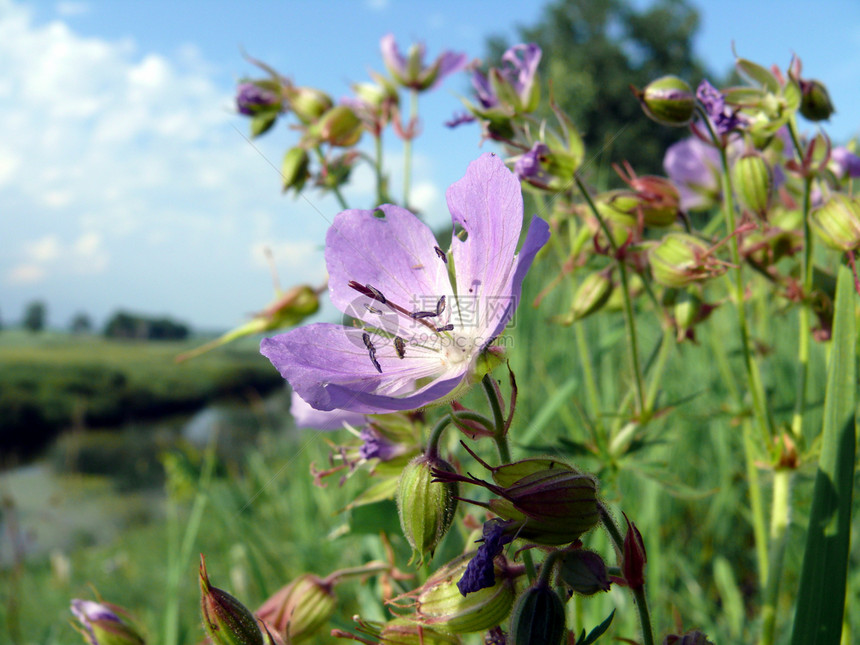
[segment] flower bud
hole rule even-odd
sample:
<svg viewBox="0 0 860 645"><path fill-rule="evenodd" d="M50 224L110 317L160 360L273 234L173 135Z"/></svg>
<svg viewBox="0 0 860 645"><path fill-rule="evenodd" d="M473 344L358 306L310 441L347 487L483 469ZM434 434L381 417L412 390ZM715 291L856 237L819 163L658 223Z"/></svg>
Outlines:
<svg viewBox="0 0 860 645"><path fill-rule="evenodd" d="M819 81L815 80L808 81L800 79L801 95L800 113L807 119L811 121L817 121L828 120L835 111L825 85Z"/></svg>
<svg viewBox="0 0 860 645"><path fill-rule="evenodd" d="M561 581L575 592L584 595L592 595L598 592L605 592L611 588L606 565L600 555L591 551L583 549L575 549L564 552L561 558L558 574Z"/></svg>
<svg viewBox="0 0 860 645"><path fill-rule="evenodd" d="M743 207L763 218L767 212L773 190L773 176L770 168L761 154L753 152L745 154L735 161L732 171L732 178L738 200Z"/></svg>
<svg viewBox="0 0 860 645"><path fill-rule="evenodd" d="M85 638L90 645L143 645L144 641L139 628L126 610L110 603L73 599L71 603L71 612L79 622L81 626L76 628Z"/></svg>
<svg viewBox="0 0 860 645"><path fill-rule="evenodd" d="M307 130L311 142L326 142L333 146L348 147L355 145L361 137L363 125L360 119L352 109L345 105L338 105L325 112L316 123Z"/></svg>
<svg viewBox="0 0 860 645"><path fill-rule="evenodd" d="M670 233L651 249L648 256L654 279L659 283L665 286L679 288L697 281L702 281L724 272L724 267L715 259L710 256L708 247L704 242L690 235L682 233Z"/></svg>
<svg viewBox="0 0 860 645"><path fill-rule="evenodd" d="M676 220L679 214L680 206L680 195L678 190L672 182L664 177L650 175L642 176L637 176L630 165L625 163L623 169L615 164L614 168L619 175L634 191L615 191L609 201L613 207L639 220L640 216L645 226L654 227L662 227L671 226Z"/></svg>
<svg viewBox="0 0 860 645"><path fill-rule="evenodd" d="M287 94L292 110L299 118L303 123L308 124L313 123L332 107L333 103L332 99L325 93L317 89L304 87L289 88Z"/></svg>
<svg viewBox="0 0 860 645"><path fill-rule="evenodd" d="M687 125L693 117L695 106L695 97L688 83L678 77L669 75L660 78L648 84L642 92L634 90L647 116L661 124L676 127L681 127Z"/></svg>
<svg viewBox="0 0 860 645"><path fill-rule="evenodd" d="M457 506L458 486L456 482L434 482L434 473L439 472L455 473L451 465L437 457L423 454L416 457L403 469L397 488L396 498L402 530L417 556L422 559L425 553L432 553L452 524Z"/></svg>
<svg viewBox="0 0 860 645"><path fill-rule="evenodd" d="M810 221L816 232L829 247L844 251L853 251L860 247L860 200L837 192L826 203L812 211L810 215Z"/></svg>
<svg viewBox="0 0 860 645"><path fill-rule="evenodd" d="M555 591L546 584L539 581L536 585L526 590L517 600L512 612L510 633L511 645L530 645L539 643L543 645L560 645L566 630L566 620L564 604Z"/></svg>
<svg viewBox="0 0 860 645"><path fill-rule="evenodd" d="M336 599L332 589L332 585L311 574L303 574L271 596L259 609L255 614L271 629L284 637L286 642L297 645L310 639L333 615L336 605Z"/></svg>
<svg viewBox="0 0 860 645"><path fill-rule="evenodd" d="M458 645L462 642L456 635L441 633L425 626L412 623L405 619L399 618L388 622L381 630L377 638L379 645Z"/></svg>
<svg viewBox="0 0 860 645"><path fill-rule="evenodd" d="M513 579L507 569L507 562L502 558L495 558L495 582L492 586L486 587L464 596L457 585L474 553L467 553L454 559L435 572L421 587L407 594L414 602L416 613L406 619L452 634L470 633L487 630L501 623L510 612L514 598Z"/></svg>
<svg viewBox="0 0 860 645"><path fill-rule="evenodd" d="M627 531L623 542L621 571L625 581L631 589L643 588L645 582L644 571L647 560L644 542L638 528L625 516L627 524Z"/></svg>
<svg viewBox="0 0 860 645"><path fill-rule="evenodd" d="M569 316L565 321L573 322L587 317L603 308L613 292L613 284L609 273L604 271L590 273L580 284L574 294L572 308Z"/></svg>
<svg viewBox="0 0 860 645"><path fill-rule="evenodd" d="M212 642L216 645L264 645L264 639L256 620L249 610L230 594L220 589L211 586L206 569L204 560L201 554L201 560L199 578L201 593L201 611L203 619L203 625Z"/></svg>
<svg viewBox="0 0 860 645"><path fill-rule="evenodd" d="M283 182L282 189L285 192L292 188L296 193L300 192L309 176L308 168L309 166L309 157L307 152L303 147L296 146L287 151L282 162L281 173Z"/></svg>
<svg viewBox="0 0 860 645"><path fill-rule="evenodd" d="M237 89L236 100L236 106L239 113L248 116L254 116L262 112L279 112L281 108L281 101L276 91L276 87L270 82L263 82L254 83L250 82L240 83Z"/></svg>

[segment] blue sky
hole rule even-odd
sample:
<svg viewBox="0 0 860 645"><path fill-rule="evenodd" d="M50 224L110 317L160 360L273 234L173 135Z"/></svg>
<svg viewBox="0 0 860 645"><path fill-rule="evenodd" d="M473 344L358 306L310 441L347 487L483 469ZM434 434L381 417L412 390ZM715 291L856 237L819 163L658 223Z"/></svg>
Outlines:
<svg viewBox="0 0 860 645"><path fill-rule="evenodd" d="M0 1L0 321L17 322L27 302L39 298L48 303L50 324L63 328L77 311L87 312L98 323L118 307L154 314L171 314L199 328L227 328L270 301L273 288L261 249L273 249L282 285L325 280L320 243L338 205L309 188L300 199L281 196L275 166L295 135L282 127L251 146L239 134L248 124L233 113L231 97L237 79L255 70L241 57L241 50L268 62L299 84L319 87L337 98L348 94L350 82L366 80L368 69L382 70L377 42L389 31L405 46L413 40L425 41L430 57L447 48L481 58L488 34L516 38L516 25L536 22L542 3L464 0L421 3L393 0L274 2L83 0L19 2ZM741 56L785 68L794 51L803 58L805 74L826 82L838 111L826 129L836 141L846 140L860 129L860 4L852 0L809 2L721 0L695 3L703 19L696 50L710 68L723 71L732 64L732 41ZM475 127L449 131L440 124L460 107L457 95L468 88L465 77L452 79L420 100L424 135L415 142L414 199L434 225L447 220L443 191L481 151ZM372 196L370 175L358 174L347 199L355 206L369 207ZM400 142L389 136L385 154L393 163L393 187L399 187Z"/></svg>

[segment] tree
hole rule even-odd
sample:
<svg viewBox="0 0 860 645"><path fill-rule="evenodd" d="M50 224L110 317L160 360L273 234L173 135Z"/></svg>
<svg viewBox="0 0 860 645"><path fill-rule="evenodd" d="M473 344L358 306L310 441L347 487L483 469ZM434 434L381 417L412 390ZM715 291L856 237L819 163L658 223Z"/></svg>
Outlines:
<svg viewBox="0 0 860 645"><path fill-rule="evenodd" d="M546 7L543 19L536 26L519 29L523 42L536 42L542 49L541 77L544 93L551 87L554 99L572 119L585 140L589 158L596 156L595 163L601 166L627 159L640 174L661 172L663 154L667 146L687 134L684 128L668 128L652 121L644 115L630 88L631 84L641 89L651 81L666 74L674 74L688 81L693 88L708 74L693 53L693 41L699 22L698 12L684 0L660 0L647 9L638 11L626 0L607 0L603 2L588 0L560 0ZM489 44L495 61L508 45L496 37ZM549 110L542 116L551 117Z"/></svg>
<svg viewBox="0 0 860 645"><path fill-rule="evenodd" d="M104 335L111 338L159 340L182 340L188 337L190 330L187 325L172 320L168 318L154 318L122 311L118 311L108 321L104 330Z"/></svg>
<svg viewBox="0 0 860 645"><path fill-rule="evenodd" d="M85 313L79 311L73 318L70 324L70 332L77 334L84 334L92 332L93 327L92 322L89 316Z"/></svg>
<svg viewBox="0 0 860 645"><path fill-rule="evenodd" d="M46 323L47 309L45 304L41 301L33 301L26 307L22 324L25 328L35 333L43 330Z"/></svg>

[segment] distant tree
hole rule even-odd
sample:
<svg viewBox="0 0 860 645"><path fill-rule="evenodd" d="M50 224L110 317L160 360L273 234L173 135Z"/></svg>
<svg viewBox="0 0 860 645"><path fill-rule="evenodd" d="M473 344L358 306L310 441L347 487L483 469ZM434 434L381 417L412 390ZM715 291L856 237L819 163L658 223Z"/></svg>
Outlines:
<svg viewBox="0 0 860 645"><path fill-rule="evenodd" d="M187 325L172 320L168 318L153 318L121 311L113 315L105 325L104 336L113 338L159 340L181 340L188 337L190 330Z"/></svg>
<svg viewBox="0 0 860 645"><path fill-rule="evenodd" d="M43 330L46 324L47 310L45 303L41 301L33 301L26 306L22 323L23 327L33 332L39 332Z"/></svg>
<svg viewBox="0 0 860 645"><path fill-rule="evenodd" d="M93 327L92 322L89 316L85 313L79 311L73 318L70 324L70 332L77 334L84 334L92 332Z"/></svg>
<svg viewBox="0 0 860 645"><path fill-rule="evenodd" d="M707 72L693 53L693 40L699 25L699 13L685 0L661 0L639 11L626 0L558 0L545 8L543 18L537 25L519 29L523 42L536 42L542 49L541 75L544 93L551 87L555 100L572 119L585 140L589 156L601 154L598 164L628 159L639 174L661 172L663 154L667 146L686 134L684 128L669 128L653 122L645 116L630 89L631 84L641 89L651 81L663 75L674 74L688 81L694 89ZM494 37L489 43L493 61L511 44Z"/></svg>

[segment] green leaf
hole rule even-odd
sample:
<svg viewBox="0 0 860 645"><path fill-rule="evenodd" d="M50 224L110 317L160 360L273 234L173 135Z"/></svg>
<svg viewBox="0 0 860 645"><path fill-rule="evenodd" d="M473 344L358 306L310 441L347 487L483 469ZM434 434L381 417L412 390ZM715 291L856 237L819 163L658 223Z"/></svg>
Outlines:
<svg viewBox="0 0 860 645"><path fill-rule="evenodd" d="M815 480L813 498L792 636L791 645L839 645L842 627L849 549L856 438L855 302L852 273L844 266L839 270L835 308L833 340L830 355L825 399L821 454Z"/></svg>
<svg viewBox="0 0 860 645"><path fill-rule="evenodd" d="M274 111L272 112L266 112L253 116L250 123L250 129L251 137L254 138L263 134L273 126L277 118L278 113Z"/></svg>
<svg viewBox="0 0 860 645"><path fill-rule="evenodd" d="M736 66L740 74L749 80L754 83L758 83L770 92L776 95L780 90L780 86L775 76L767 69L751 61L740 58L736 62Z"/></svg>
<svg viewBox="0 0 860 645"><path fill-rule="evenodd" d="M609 627L614 617L615 611L614 609L609 616L599 625L592 630L586 637L585 635L585 631L582 632L581 638L576 641L576 645L590 645L596 641Z"/></svg>

